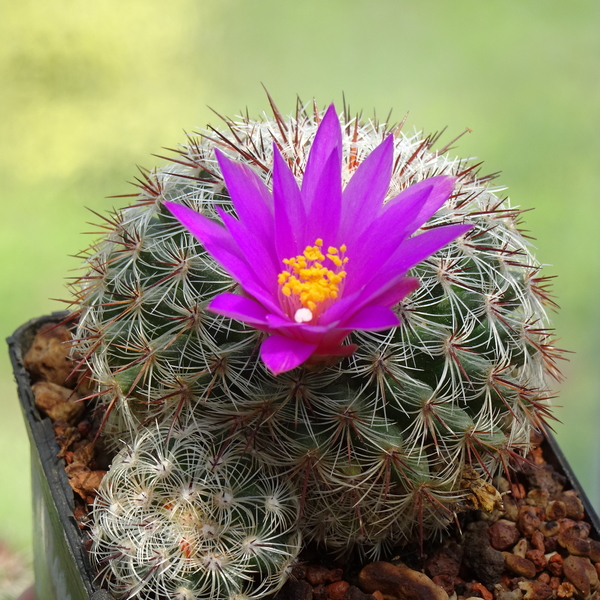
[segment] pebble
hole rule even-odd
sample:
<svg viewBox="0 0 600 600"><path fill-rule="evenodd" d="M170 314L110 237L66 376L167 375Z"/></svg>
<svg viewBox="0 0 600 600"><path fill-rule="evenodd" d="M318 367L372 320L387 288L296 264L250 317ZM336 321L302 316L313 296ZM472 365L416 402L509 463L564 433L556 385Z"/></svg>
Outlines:
<svg viewBox="0 0 600 600"><path fill-rule="evenodd" d="M557 521L566 517L567 517L567 510L565 504L562 502L556 500L549 503L546 508L546 518L550 521Z"/></svg>
<svg viewBox="0 0 600 600"><path fill-rule="evenodd" d="M517 526L522 533L528 537L532 535L534 531L536 531L542 522L538 516L536 508L528 505L520 506L517 522Z"/></svg>
<svg viewBox="0 0 600 600"><path fill-rule="evenodd" d="M491 546L497 550L506 550L516 544L520 537L520 533L516 525L512 522L505 519L501 519L490 527L488 531L490 539Z"/></svg>
<svg viewBox="0 0 600 600"><path fill-rule="evenodd" d="M563 573L563 559L561 555L557 553L555 553L550 556L547 555L547 568L553 575L557 576L561 576Z"/></svg>
<svg viewBox="0 0 600 600"><path fill-rule="evenodd" d="M359 584L363 591L370 593L378 590L382 593L385 600L448 600L448 595L444 589L437 585L425 574L402 566L397 566L382 561L378 561L365 566L358 575Z"/></svg>
<svg viewBox="0 0 600 600"><path fill-rule="evenodd" d="M327 595L330 600L343 600L346 592L350 586L348 582L344 581L337 581L326 586Z"/></svg>
<svg viewBox="0 0 600 600"><path fill-rule="evenodd" d="M481 522L476 522L469 525L463 537L464 558L463 561L466 567L470 568L476 575L479 581L485 585L492 585L499 582L501 576L504 569L504 560L503 553L491 547L490 542L490 538L487 525Z"/></svg>
<svg viewBox="0 0 600 600"><path fill-rule="evenodd" d="M463 550L461 546L455 542L449 542L438 548L434 552L426 561L424 565L424 570L427 575L432 578L441 575L447 575L453 577L457 577L460 567L463 554Z"/></svg>
<svg viewBox="0 0 600 600"><path fill-rule="evenodd" d="M547 600L552 597L554 592L551 587L539 581L526 581L519 583L519 587L524 593L523 600Z"/></svg>
<svg viewBox="0 0 600 600"><path fill-rule="evenodd" d="M329 582L329 575L330 571L326 567L318 565L311 565L307 568L305 578L310 584L314 586L327 583Z"/></svg>
<svg viewBox="0 0 600 600"><path fill-rule="evenodd" d="M578 556L589 556L590 552L590 541L587 539L583 539L577 535L577 532L572 531L576 528L570 528L558 534L558 544L567 550L570 554Z"/></svg>
<svg viewBox="0 0 600 600"><path fill-rule="evenodd" d="M64 386L73 369L74 364L69 358L69 341L73 338L67 327L53 323L46 323L38 330L31 347L24 357L23 362L26 369L35 376L48 382ZM76 382L74 377L68 383L68 387L74 387Z"/></svg>
<svg viewBox="0 0 600 600"><path fill-rule="evenodd" d="M47 416L53 421L64 421L68 423L73 424L81 414L85 407L83 402L79 402L79 395L70 389L55 383L42 381L32 385L36 406Z"/></svg>
<svg viewBox="0 0 600 600"><path fill-rule="evenodd" d="M585 596L589 595L592 589L598 588L598 575L595 568L587 558L575 556L570 556L563 560L563 569L565 577Z"/></svg>
<svg viewBox="0 0 600 600"><path fill-rule="evenodd" d="M524 558L529 548L528 543L526 539L522 538L518 542L512 549L512 553L518 556L520 556Z"/></svg>
<svg viewBox="0 0 600 600"><path fill-rule="evenodd" d="M376 592L373 595L365 593L356 586L350 585L345 594L344 600L373 600ZM379 598L376 600L383 600L383 597Z"/></svg>
<svg viewBox="0 0 600 600"><path fill-rule="evenodd" d="M531 561L523 557L507 552L503 552L506 568L518 576L522 576L532 580L536 574L536 567Z"/></svg>

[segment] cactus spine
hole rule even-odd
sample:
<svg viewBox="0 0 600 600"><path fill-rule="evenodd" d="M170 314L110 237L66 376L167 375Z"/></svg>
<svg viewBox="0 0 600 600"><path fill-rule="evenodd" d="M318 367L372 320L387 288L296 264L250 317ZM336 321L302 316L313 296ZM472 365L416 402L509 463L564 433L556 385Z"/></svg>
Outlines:
<svg viewBox="0 0 600 600"><path fill-rule="evenodd" d="M375 121L364 122L343 113L344 182L390 130L395 134L395 166L388 198L412 184L440 174L456 176L455 192L424 228L471 222L475 228L413 269L422 286L397 306L403 325L380 333L352 333L359 350L338 364L318 369L302 367L276 377L266 370L256 355L260 333L204 309L217 293L235 288L235 283L163 206L166 200L183 204L219 221L215 207L234 212L213 154L216 147L254 169L269 185L273 160L270 141L274 139L299 178L323 112L299 106L294 116L284 120L276 109L274 119L226 121L228 132L212 130L188 139L168 166L145 175L133 204L106 219L107 234L86 254L86 272L74 286L79 316L77 352L98 385L97 401L104 410L104 432L116 448L122 438L133 446L179 423L208 423L217 443L242 443L282 480L290 480L300 501L298 531L340 553L356 547L375 556L395 544L443 530L472 501L471 478L487 479L528 450L530 429L539 428L548 416L548 379L560 377L555 362L558 355L547 327L546 308L553 305L545 279L525 237L519 232L519 211L507 203L473 165L432 150L437 136L408 135Z"/></svg>

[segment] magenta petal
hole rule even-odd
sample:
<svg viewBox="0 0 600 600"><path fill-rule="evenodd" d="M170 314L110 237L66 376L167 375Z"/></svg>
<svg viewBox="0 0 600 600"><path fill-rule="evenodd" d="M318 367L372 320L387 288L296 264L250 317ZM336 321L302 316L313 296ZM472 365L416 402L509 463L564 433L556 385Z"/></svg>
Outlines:
<svg viewBox="0 0 600 600"><path fill-rule="evenodd" d="M215 153L229 194L238 217L241 222L251 226L257 233L257 237L268 238L273 236L273 200L270 192L259 176L246 165L232 161L216 148Z"/></svg>
<svg viewBox="0 0 600 600"><path fill-rule="evenodd" d="M229 293L218 294L207 307L211 312L244 322L263 329L266 325L267 310L262 305L247 297Z"/></svg>
<svg viewBox="0 0 600 600"><path fill-rule="evenodd" d="M418 229L424 223L441 207L450 196L454 189L456 178L447 176L437 176L422 181L409 187L385 204L382 212L385 213L397 204L409 203L415 194L420 194L424 189L431 188L427 199L412 224L414 230Z"/></svg>
<svg viewBox="0 0 600 600"><path fill-rule="evenodd" d="M345 293L352 293L364 286L389 258L414 231L412 224L428 197L431 188L423 188L420 193L412 196L405 202L396 205L373 221L357 240L349 241L346 255L349 259L347 267L348 275L346 280Z"/></svg>
<svg viewBox="0 0 600 600"><path fill-rule="evenodd" d="M333 104L331 104L327 110L319 126L309 154L304 174L302 185L302 197L305 203L307 214L314 200L319 202L320 196L319 181L326 162L334 151L338 151L341 162L342 142L340 122Z"/></svg>
<svg viewBox="0 0 600 600"><path fill-rule="evenodd" d="M258 279L261 281L265 288L275 295L277 292L277 275L279 271L278 267L275 263L274 249L267 245L272 242L272 238L257 235L258 232L248 228L245 223L239 221L217 206L216 210L234 239L243 255L248 265L251 265Z"/></svg>
<svg viewBox="0 0 600 600"><path fill-rule="evenodd" d="M344 329L374 331L378 331L387 329L400 325L400 318L390 308L380 305L370 305L364 307L356 313L347 321L342 324Z"/></svg>
<svg viewBox="0 0 600 600"><path fill-rule="evenodd" d="M392 280L376 293L365 299L368 303L372 302L384 306L395 306L413 291L418 288L420 284L418 279L413 277L407 277L401 274L396 279Z"/></svg>
<svg viewBox="0 0 600 600"><path fill-rule="evenodd" d="M306 223L305 240L307 244L313 244L316 239L321 238L325 239L325 248L329 245L337 245L337 236L340 220L342 204L341 157L338 151L334 150L323 167L318 184L319 196L312 202Z"/></svg>
<svg viewBox="0 0 600 600"><path fill-rule="evenodd" d="M283 372L288 371L304 363L312 354L317 348L317 344L310 344L299 340L277 335L270 335L263 343L260 350L260 356L267 367L273 374L277 375Z"/></svg>
<svg viewBox="0 0 600 600"><path fill-rule="evenodd" d="M274 209L275 217L275 244L278 259L290 258L297 255L304 247L304 232L306 217L299 189L294 176L274 143L273 188Z"/></svg>
<svg viewBox="0 0 600 600"><path fill-rule="evenodd" d="M257 278L255 270L248 265L243 254L226 228L215 223L203 215L185 206L171 202L165 202L165 205L180 222L198 239L217 262L239 283L247 293L253 296L267 307L276 310L279 304L274 302L272 295L265 287L264 282Z"/></svg>
<svg viewBox="0 0 600 600"><path fill-rule="evenodd" d="M361 295L361 301L369 301L376 296L383 290L387 290L391 282L397 279L398 275L405 273L411 268L426 258L432 255L453 240L471 229L472 225L455 224L432 229L406 240L383 266L376 272L374 276L365 287Z"/></svg>
<svg viewBox="0 0 600 600"><path fill-rule="evenodd" d="M391 177L393 162L393 151L394 147L393 136L389 135L360 165L348 183L343 193L343 204L344 208L340 228L340 243L348 242L346 238L351 232L354 238L369 224L370 220L363 215L377 216L383 205L383 201L387 193Z"/></svg>

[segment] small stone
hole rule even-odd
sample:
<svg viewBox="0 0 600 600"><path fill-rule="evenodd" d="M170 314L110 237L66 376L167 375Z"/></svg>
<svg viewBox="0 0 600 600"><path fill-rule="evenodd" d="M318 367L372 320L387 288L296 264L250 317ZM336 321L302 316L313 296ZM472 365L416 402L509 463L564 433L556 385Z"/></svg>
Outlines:
<svg viewBox="0 0 600 600"><path fill-rule="evenodd" d="M526 505L520 507L517 522L517 526L524 535L529 536L541 525L541 521L537 514L535 507Z"/></svg>
<svg viewBox="0 0 600 600"><path fill-rule="evenodd" d="M561 555L557 553L555 553L550 556L546 556L547 560L547 568L553 575L558 576L563 576L563 559Z"/></svg>
<svg viewBox="0 0 600 600"><path fill-rule="evenodd" d="M581 501L574 490L570 490L562 493L557 499L566 505L567 517L577 520L583 519L584 515L584 509L583 505Z"/></svg>
<svg viewBox="0 0 600 600"><path fill-rule="evenodd" d="M378 590L382 593L385 600L448 600L448 594L423 573L401 566L397 566L382 561L378 561L365 566L360 572L358 578L360 587L366 592L371 593Z"/></svg>
<svg viewBox="0 0 600 600"><path fill-rule="evenodd" d="M573 528L573 532L577 534L581 539L587 539L591 531L591 524L587 522L583 521L578 521Z"/></svg>
<svg viewBox="0 0 600 600"><path fill-rule="evenodd" d="M521 538L516 545L512 548L512 553L516 555L524 558L529 548L528 542L525 538Z"/></svg>
<svg viewBox="0 0 600 600"><path fill-rule="evenodd" d="M565 577L585 596L589 595L592 589L598 588L598 575L595 568L587 558L575 556L568 556L563 562L563 569Z"/></svg>
<svg viewBox="0 0 600 600"><path fill-rule="evenodd" d="M526 581L519 583L519 587L524 593L523 600L548 600L553 595L553 591L551 587L539 581Z"/></svg>
<svg viewBox="0 0 600 600"><path fill-rule="evenodd" d="M356 586L350 585L345 594L344 600L373 600L377 593L382 594L376 590L373 595L365 593ZM377 598L377 600L384 600L382 595L381 598Z"/></svg>
<svg viewBox="0 0 600 600"><path fill-rule="evenodd" d="M383 594L378 590L376 590L371 596L377 600L384 600ZM369 597L368 595L367 598Z"/></svg>
<svg viewBox="0 0 600 600"><path fill-rule="evenodd" d="M444 574L439 574L432 577L432 581L437 585L444 589L449 596L453 594L455 586L455 579L452 575Z"/></svg>
<svg viewBox="0 0 600 600"><path fill-rule="evenodd" d="M578 536L576 532L572 531L576 528L570 528L558 534L558 541L559 545L566 549L571 554L577 556L589 556L590 552L590 543L588 539L583 539Z"/></svg>
<svg viewBox="0 0 600 600"><path fill-rule="evenodd" d="M502 552L491 547L487 524L480 522L474 522L469 525L468 529L463 537L463 543L464 553L463 564L474 572L481 583L485 585L492 585L499 582L504 568L504 558Z"/></svg>
<svg viewBox="0 0 600 600"><path fill-rule="evenodd" d="M328 591L325 585L324 584L320 584L318 585L313 587L313 591L312 592L313 596L313 600L328 600Z"/></svg>
<svg viewBox="0 0 600 600"><path fill-rule="evenodd" d="M308 565L306 572L306 578L309 583L314 586L327 583L329 582L329 569L323 566L319 565Z"/></svg>
<svg viewBox="0 0 600 600"><path fill-rule="evenodd" d="M301 580L288 579L288 580L277 594L274 600L313 600L313 593L311 585L307 581Z"/></svg>
<svg viewBox="0 0 600 600"><path fill-rule="evenodd" d="M519 512L519 505L517 501L510 496L504 496L503 500L505 512L505 518L510 521L515 522L517 521Z"/></svg>
<svg viewBox="0 0 600 600"><path fill-rule="evenodd" d="M546 490L551 498L556 496L562 492L566 478L562 475L556 472L551 465L543 465L530 468L531 469L524 468L528 471L527 478L531 487Z"/></svg>
<svg viewBox="0 0 600 600"><path fill-rule="evenodd" d="M531 539L531 544L535 549L543 551L545 553L544 535L538 530L533 533Z"/></svg>
<svg viewBox="0 0 600 600"><path fill-rule="evenodd" d="M32 390L34 394L36 407L39 409L54 422L59 421L65 421L66 423L73 424L84 410L84 403L79 401L79 395L72 390L60 385L49 382L39 382L32 385Z"/></svg>
<svg viewBox="0 0 600 600"><path fill-rule="evenodd" d="M330 600L343 600L346 592L350 586L348 582L344 581L337 581L326 586L327 594Z"/></svg>
<svg viewBox="0 0 600 600"><path fill-rule="evenodd" d="M343 574L343 569L339 568L334 568L329 571L328 580L329 582L334 583L342 580Z"/></svg>
<svg viewBox="0 0 600 600"><path fill-rule="evenodd" d="M526 553L525 558L531 561L535 566L537 573L541 572L546 566L547 562L544 552L542 550L534 549L535 550L530 550Z"/></svg>
<svg viewBox="0 0 600 600"><path fill-rule="evenodd" d="M53 323L47 323L38 330L31 347L25 355L23 360L25 368L33 375L39 379L62 386L66 385L67 379L73 370L74 364L69 358L69 346L72 336L67 327ZM74 387L76 383L75 378L71 378L68 383L68 387Z"/></svg>
<svg viewBox="0 0 600 600"><path fill-rule="evenodd" d="M600 562L600 542L593 540L590 539L590 552L589 556L592 562L596 563Z"/></svg>
<svg viewBox="0 0 600 600"><path fill-rule="evenodd" d="M528 492L526 499L526 504L530 505L545 509L548 504L549 498L549 494L546 490L538 489L533 489Z"/></svg>
<svg viewBox="0 0 600 600"><path fill-rule="evenodd" d="M496 584L494 588L494 600L522 600L522 592L518 587L511 591L506 585L500 584Z"/></svg>
<svg viewBox="0 0 600 600"><path fill-rule="evenodd" d="M295 579L305 579L306 575L306 566L303 564L297 563L292 566L291 571L291 577Z"/></svg>
<svg viewBox="0 0 600 600"><path fill-rule="evenodd" d="M562 582L558 587L556 591L558 598L570 598L574 595L576 590L574 586L569 582Z"/></svg>
<svg viewBox="0 0 600 600"><path fill-rule="evenodd" d="M424 565L424 571L429 577L433 578L439 575L448 575L453 577L457 576L459 571L463 553L462 547L455 542L449 542L435 550L431 557L427 559Z"/></svg>
<svg viewBox="0 0 600 600"><path fill-rule="evenodd" d="M554 536L550 537L545 537L544 540L544 545L545 553L547 554L552 553L556 551L558 546L558 536Z"/></svg>
<svg viewBox="0 0 600 600"><path fill-rule="evenodd" d="M547 572L543 572L538 576L537 580L543 582L541 583L549 584L550 582L551 577L550 576Z"/></svg>
<svg viewBox="0 0 600 600"><path fill-rule="evenodd" d="M106 472L100 470L92 471L87 467L79 463L73 463L65 468L72 489L83 499L87 501L89 498L93 500L97 494L97 490Z"/></svg>
<svg viewBox="0 0 600 600"><path fill-rule="evenodd" d="M506 550L516 544L520 537L520 533L516 525L512 522L505 519L501 519L492 525L489 529L490 545L497 550Z"/></svg>
<svg viewBox="0 0 600 600"><path fill-rule="evenodd" d="M558 522L554 521L541 522L539 529L538 530L546 537L550 537L558 535L560 530L560 526Z"/></svg>
<svg viewBox="0 0 600 600"><path fill-rule="evenodd" d="M557 590L561 582L561 580L559 577L555 576L554 576L550 578L550 584L549 582L550 587L554 590Z"/></svg>
<svg viewBox="0 0 600 600"><path fill-rule="evenodd" d="M546 508L546 518L551 521L557 521L566 517L567 517L567 510L565 504L562 502L556 500L549 503Z"/></svg>
<svg viewBox="0 0 600 600"><path fill-rule="evenodd" d="M473 583L472 588L471 588L473 592L478 592L483 600L493 600L493 594L484 586L480 583L476 582L477 583Z"/></svg>
<svg viewBox="0 0 600 600"><path fill-rule="evenodd" d="M533 579L536 574L536 569L534 564L529 560L523 557L507 552L503 552L506 568L517 576L522 576L528 579Z"/></svg>

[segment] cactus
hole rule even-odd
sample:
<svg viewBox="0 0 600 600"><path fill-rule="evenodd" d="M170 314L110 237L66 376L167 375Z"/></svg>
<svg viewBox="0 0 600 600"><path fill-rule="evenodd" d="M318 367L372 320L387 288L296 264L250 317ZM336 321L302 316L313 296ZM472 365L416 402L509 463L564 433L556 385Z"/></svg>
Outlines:
<svg viewBox="0 0 600 600"><path fill-rule="evenodd" d="M390 132L395 160L386 200L415 184L444 176L455 178L449 198L421 229L423 233L469 223L471 229L410 270L421 285L393 307L402 324L382 331L353 331L347 340L358 348L328 362L315 360L276 375L259 359L264 333L206 309L219 294L239 289L232 277L165 207L165 203L192 208L217 223L235 213L214 149L251 169L269 188L272 184L275 144L298 180L325 113L299 105L295 114L286 119L274 108L274 118L225 120L228 131L210 130L189 139L163 169L144 173L132 205L105 219L106 235L86 253L85 272L74 285L78 320L76 353L97 383L96 401L104 413L103 432L116 448L123 439L134 445L148 426L167 431L179 422L207 422L216 440L242 444L293 485L300 502L298 528L304 536L340 553L356 548L375 557L395 545L443 531L461 511L483 501L473 490L528 452L530 431L541 427L549 416L548 379L560 377L555 363L559 355L547 325L546 308L554 306L544 277L519 226L519 213L490 183L493 177L479 175L478 165L448 156L446 150L433 151L439 136L407 135L399 128L342 114L342 179L344 184Z"/></svg>
<svg viewBox="0 0 600 600"><path fill-rule="evenodd" d="M204 427L174 427L170 431L149 427L137 437L133 445L124 447L116 457L107 476L103 479L93 511L92 552L108 589L117 597L155 598L163 597L181 600L246 597L259 597L277 590L285 580L286 570L299 551L299 537L296 527L299 503L292 491L275 473L237 445L218 446Z"/></svg>

